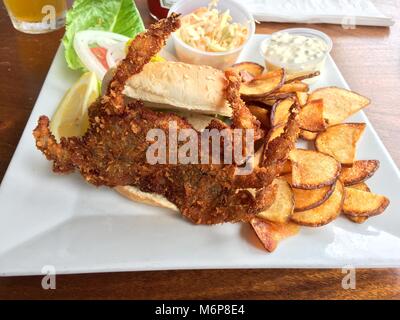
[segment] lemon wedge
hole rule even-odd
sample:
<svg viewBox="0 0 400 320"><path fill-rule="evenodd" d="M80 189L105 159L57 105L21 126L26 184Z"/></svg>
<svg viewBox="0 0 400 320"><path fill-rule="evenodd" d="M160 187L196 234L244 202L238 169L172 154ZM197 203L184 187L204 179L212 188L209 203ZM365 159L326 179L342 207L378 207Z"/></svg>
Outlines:
<svg viewBox="0 0 400 320"><path fill-rule="evenodd" d="M98 82L95 73L91 72L87 72L81 76L79 80L69 89L63 98L51 120L50 124L50 128L56 139L60 140L61 137L82 136L87 130L89 125L88 112L88 108L100 95Z"/></svg>

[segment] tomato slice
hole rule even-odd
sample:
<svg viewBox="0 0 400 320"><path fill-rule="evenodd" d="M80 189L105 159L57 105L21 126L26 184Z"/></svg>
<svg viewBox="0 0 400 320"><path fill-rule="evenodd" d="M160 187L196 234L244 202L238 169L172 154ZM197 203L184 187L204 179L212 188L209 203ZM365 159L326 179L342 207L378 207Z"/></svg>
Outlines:
<svg viewBox="0 0 400 320"><path fill-rule="evenodd" d="M94 30L84 30L76 33L74 39L74 48L83 66L90 71L95 72L99 80L102 80L104 76L110 68L115 66L117 62L125 57L125 52L126 42L130 40L128 37L118 34L106 31Z"/></svg>
<svg viewBox="0 0 400 320"><path fill-rule="evenodd" d="M91 51L96 57L99 61L104 67L107 71L109 68L109 64L108 66L106 55L107 57L107 49L102 47L94 47L90 48Z"/></svg>

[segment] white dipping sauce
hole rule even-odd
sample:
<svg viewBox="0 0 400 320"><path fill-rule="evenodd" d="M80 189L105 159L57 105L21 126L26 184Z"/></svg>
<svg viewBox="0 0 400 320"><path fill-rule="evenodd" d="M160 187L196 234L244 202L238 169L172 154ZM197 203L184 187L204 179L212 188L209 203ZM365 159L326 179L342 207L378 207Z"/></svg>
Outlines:
<svg viewBox="0 0 400 320"><path fill-rule="evenodd" d="M326 54L329 49L325 41L316 37L291 34L284 32L279 32L274 34L273 34L267 47L265 53L264 51L265 56L268 60L275 61L286 64L300 64L322 59Z"/></svg>

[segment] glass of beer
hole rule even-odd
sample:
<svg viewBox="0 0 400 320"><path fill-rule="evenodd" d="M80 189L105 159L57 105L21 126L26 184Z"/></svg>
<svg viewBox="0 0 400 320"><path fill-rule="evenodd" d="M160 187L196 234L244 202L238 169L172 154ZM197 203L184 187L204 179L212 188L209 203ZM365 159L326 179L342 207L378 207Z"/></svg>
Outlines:
<svg viewBox="0 0 400 320"><path fill-rule="evenodd" d="M34 34L51 32L64 26L65 22L65 17L67 9L67 0L3 0L3 1L13 24L16 29L22 32Z"/></svg>

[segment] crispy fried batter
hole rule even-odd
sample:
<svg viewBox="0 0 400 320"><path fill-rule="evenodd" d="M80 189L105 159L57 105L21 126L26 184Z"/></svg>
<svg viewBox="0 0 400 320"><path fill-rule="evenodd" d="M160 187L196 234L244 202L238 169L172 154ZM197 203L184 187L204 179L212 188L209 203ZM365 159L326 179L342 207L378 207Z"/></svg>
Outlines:
<svg viewBox="0 0 400 320"><path fill-rule="evenodd" d="M248 221L259 211L271 204L273 199L268 189L262 187L268 186L273 177L268 168L257 169L250 175L241 177L241 183L234 186L235 176L235 165L198 165L194 164L184 165L151 165L146 160L146 151L150 144L146 139L146 132L153 128L162 129L168 134L168 121L176 121L179 129L192 127L184 120L173 115L151 111L139 105L130 107L130 111L122 116L103 117L99 120L99 124L90 128L88 133L81 139L77 138L63 138L60 144L56 143L48 128L48 118L44 116L40 118L38 127L34 132L38 148L44 152L49 159L54 161L54 171L59 172L69 171L73 168L77 168L88 182L98 186L103 185L111 187L122 185L133 185L139 187L142 191L158 193L164 196L178 207L184 216L197 223L209 224L220 223L228 221ZM255 198L243 188L261 187ZM264 176L269 178L265 181L259 178Z"/></svg>
<svg viewBox="0 0 400 320"><path fill-rule="evenodd" d="M224 73L229 82L226 92L227 99L231 104L233 111L233 127L243 129L254 129L254 139L257 140L263 136L263 132L260 128L260 123L257 119L251 112L243 101L240 96L240 91L241 79L238 74L233 71L228 70Z"/></svg>
<svg viewBox="0 0 400 320"><path fill-rule="evenodd" d="M289 118L282 134L265 145L267 146L264 150L261 165L257 170L256 174L239 176L236 176L233 183L236 187L244 184L253 186L251 188L261 188L266 185L269 185L274 179L277 176L281 173L288 158L290 151L295 147L295 143L299 132L299 128L297 120L298 112L298 106L294 105L291 109Z"/></svg>
<svg viewBox="0 0 400 320"><path fill-rule="evenodd" d="M108 89L108 94L91 106L89 112L90 127L83 137L62 138L59 145L49 130L49 119L44 116L40 117L37 128L33 132L37 146L53 164L54 171L62 173L78 170L88 182L97 186L107 186L111 187L128 185L137 186L141 191L161 194L177 206L183 215L195 223L202 224L213 224L225 222L250 221L256 213L272 205L275 190L270 186L272 181L279 172L280 165L287 159L290 149L297 134L296 113L293 113L283 134L270 143L265 153L264 166L245 176L235 176L237 166L233 164L214 165L210 164L150 164L146 158L146 152L151 144L146 138L148 131L152 129L160 129L165 132L167 142L169 125L172 121L176 123L178 130L193 128L185 119L173 114L153 111L144 107L140 101L124 106L122 95L123 82L130 76L141 71L143 66L163 45L167 36L179 26L177 16L173 15L155 24L146 32L140 35L133 41L127 58L119 65L115 76ZM259 132L259 123L248 111L239 95L240 78L230 73L227 91L227 99L234 111L233 122L235 128L254 129ZM209 126L225 128L221 123L213 122ZM256 188L255 196L250 192L248 188Z"/></svg>

